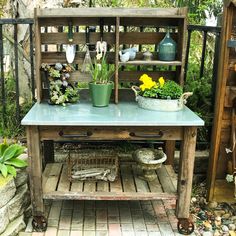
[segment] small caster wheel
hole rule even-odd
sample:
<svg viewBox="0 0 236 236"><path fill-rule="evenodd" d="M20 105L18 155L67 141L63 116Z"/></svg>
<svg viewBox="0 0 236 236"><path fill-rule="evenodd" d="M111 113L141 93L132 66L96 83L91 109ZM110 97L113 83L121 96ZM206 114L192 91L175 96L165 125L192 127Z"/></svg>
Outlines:
<svg viewBox="0 0 236 236"><path fill-rule="evenodd" d="M182 218L183 219L179 219L177 226L178 230L179 233L184 235L188 235L194 232L194 225L192 221L188 219Z"/></svg>
<svg viewBox="0 0 236 236"><path fill-rule="evenodd" d="M32 222L33 229L37 231L38 232L42 232L46 231L47 227L47 222L44 216L34 216Z"/></svg>

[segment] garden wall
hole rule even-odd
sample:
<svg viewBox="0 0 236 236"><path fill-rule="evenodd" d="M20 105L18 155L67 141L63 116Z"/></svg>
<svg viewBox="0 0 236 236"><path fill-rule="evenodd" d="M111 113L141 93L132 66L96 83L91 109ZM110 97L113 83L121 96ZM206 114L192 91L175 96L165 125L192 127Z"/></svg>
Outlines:
<svg viewBox="0 0 236 236"><path fill-rule="evenodd" d="M0 177L0 236L15 236L26 227L27 218L31 215L30 196L28 185L28 175L26 169L16 171L18 176L14 179L11 175L5 178L1 174ZM23 159L27 159L27 154L22 154L20 158Z"/></svg>

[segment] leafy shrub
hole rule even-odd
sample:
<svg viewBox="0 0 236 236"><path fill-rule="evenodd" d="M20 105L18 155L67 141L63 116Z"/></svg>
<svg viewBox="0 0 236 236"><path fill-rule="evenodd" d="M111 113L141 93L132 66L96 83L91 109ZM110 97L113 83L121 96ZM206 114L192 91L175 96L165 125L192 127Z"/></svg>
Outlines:
<svg viewBox="0 0 236 236"><path fill-rule="evenodd" d="M16 168L14 167L20 168L28 166L26 165L28 164L24 161L18 158L23 152L24 154L24 147L17 144L7 144L4 140L4 143L0 144L0 171L3 176L3 177L7 177L9 173L10 174L16 177Z"/></svg>

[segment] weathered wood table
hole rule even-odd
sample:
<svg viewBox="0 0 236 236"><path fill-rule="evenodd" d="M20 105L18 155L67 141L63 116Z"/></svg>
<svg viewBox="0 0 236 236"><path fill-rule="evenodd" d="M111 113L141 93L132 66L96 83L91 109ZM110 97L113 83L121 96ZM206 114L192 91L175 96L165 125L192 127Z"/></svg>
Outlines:
<svg viewBox="0 0 236 236"><path fill-rule="evenodd" d="M58 199L121 200L145 200L177 198L176 215L179 220L178 226L181 232L190 232L193 228L193 224L189 219L189 213L194 163L197 128L205 123L194 113L186 107L181 111L175 112L164 112L150 111L139 108L136 103L121 103L117 105L111 104L105 108L99 108L93 107L88 103L83 103L65 106L54 106L42 103L36 103L24 118L21 123L26 126L30 169L30 181L34 220L40 228L45 224L43 199ZM97 140L181 140L181 152L179 164L177 191L173 183L173 176L169 166L165 166L161 168L162 175L155 182L147 182L136 178L134 171L127 173L122 178L122 173L118 180L113 183L106 183L108 186L99 189L97 185L89 184L85 182L76 182L70 185L65 172L65 165L61 164L48 164L43 172L42 163L43 158L42 151L42 141L46 140L61 141L76 140L80 141Z"/></svg>

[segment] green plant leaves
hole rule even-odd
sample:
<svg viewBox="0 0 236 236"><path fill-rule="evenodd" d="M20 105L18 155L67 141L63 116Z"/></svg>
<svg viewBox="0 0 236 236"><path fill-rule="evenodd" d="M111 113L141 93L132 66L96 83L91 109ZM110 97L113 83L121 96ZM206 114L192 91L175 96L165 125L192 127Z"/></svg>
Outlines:
<svg viewBox="0 0 236 236"><path fill-rule="evenodd" d="M1 164L0 162L0 170L4 178L5 177L6 179L8 172L8 170L6 165L5 164Z"/></svg>
<svg viewBox="0 0 236 236"><path fill-rule="evenodd" d="M2 156L4 152L8 147L9 145L8 144L4 142L5 143L1 143L0 146L0 158Z"/></svg>
<svg viewBox="0 0 236 236"><path fill-rule="evenodd" d="M12 144L14 145L10 145L4 152L1 159L2 159L3 162L18 156L24 152L24 147L21 146L16 144Z"/></svg>
<svg viewBox="0 0 236 236"><path fill-rule="evenodd" d="M17 173L15 167L8 165L6 165L7 169L7 172L11 174L12 174L15 178Z"/></svg>
<svg viewBox="0 0 236 236"><path fill-rule="evenodd" d="M5 161L6 164L14 166L20 168L28 166L26 165L28 164L24 161L20 159L16 158L13 158L7 161Z"/></svg>

